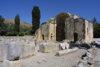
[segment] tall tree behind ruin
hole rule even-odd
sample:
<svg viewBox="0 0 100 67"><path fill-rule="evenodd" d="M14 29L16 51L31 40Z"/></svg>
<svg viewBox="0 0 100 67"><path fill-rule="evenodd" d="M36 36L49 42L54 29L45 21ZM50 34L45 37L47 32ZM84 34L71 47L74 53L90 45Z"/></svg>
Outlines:
<svg viewBox="0 0 100 67"><path fill-rule="evenodd" d="M38 6L34 6L32 12L32 29L34 34L35 32L39 27L40 23L40 10Z"/></svg>
<svg viewBox="0 0 100 67"><path fill-rule="evenodd" d="M20 32L20 16L17 14L15 17L15 29L14 27L15 31Z"/></svg>
<svg viewBox="0 0 100 67"><path fill-rule="evenodd" d="M3 35L7 33L8 29L7 30L8 25L4 23L4 20L6 19L2 18L1 14L0 16L0 35Z"/></svg>
<svg viewBox="0 0 100 67"><path fill-rule="evenodd" d="M94 38L100 38L100 31L99 33L100 29L100 23L98 23L97 18L96 20L95 16L91 22L93 23L93 34Z"/></svg>

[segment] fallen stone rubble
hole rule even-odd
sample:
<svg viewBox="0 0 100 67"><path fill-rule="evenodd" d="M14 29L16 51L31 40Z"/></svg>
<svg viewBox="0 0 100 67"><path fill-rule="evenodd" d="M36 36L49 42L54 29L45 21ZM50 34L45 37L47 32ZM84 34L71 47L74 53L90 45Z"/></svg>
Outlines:
<svg viewBox="0 0 100 67"><path fill-rule="evenodd" d="M86 53L82 56L82 61L81 59L75 67L96 67L94 65L95 61L93 61L93 55L92 54L94 50L95 52L96 48L94 45L92 48L88 49Z"/></svg>

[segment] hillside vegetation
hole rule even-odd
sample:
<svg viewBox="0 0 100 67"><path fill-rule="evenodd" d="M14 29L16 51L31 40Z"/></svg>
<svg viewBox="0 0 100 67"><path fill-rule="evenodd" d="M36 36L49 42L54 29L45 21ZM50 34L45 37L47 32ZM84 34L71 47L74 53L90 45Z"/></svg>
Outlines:
<svg viewBox="0 0 100 67"><path fill-rule="evenodd" d="M8 24L12 23L10 24L15 24L14 19L6 19L5 18L4 23L10 23ZM26 22L20 22L20 24L21 26L32 27L32 24L30 24Z"/></svg>

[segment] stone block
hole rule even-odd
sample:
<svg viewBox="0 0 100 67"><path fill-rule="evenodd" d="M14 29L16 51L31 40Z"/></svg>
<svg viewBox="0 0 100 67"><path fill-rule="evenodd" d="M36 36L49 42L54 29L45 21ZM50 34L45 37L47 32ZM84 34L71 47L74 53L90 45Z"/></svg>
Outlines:
<svg viewBox="0 0 100 67"><path fill-rule="evenodd" d="M44 52L42 53L47 52L47 48L48 46L47 45L49 44L45 43L41 43L39 46L39 52Z"/></svg>
<svg viewBox="0 0 100 67"><path fill-rule="evenodd" d="M69 43L65 43L65 49L69 49L70 45L69 47Z"/></svg>
<svg viewBox="0 0 100 67"><path fill-rule="evenodd" d="M69 44L67 43L61 43L59 44L60 48L60 49L65 50L63 49L68 49L69 48Z"/></svg>
<svg viewBox="0 0 100 67"><path fill-rule="evenodd" d="M20 60L12 61L7 60L5 59L3 63L3 67L21 67L21 63Z"/></svg>
<svg viewBox="0 0 100 67"><path fill-rule="evenodd" d="M23 57L31 56L35 54L35 43L32 41L27 41L21 40L20 42L21 54L20 58L25 58Z"/></svg>
<svg viewBox="0 0 100 67"><path fill-rule="evenodd" d="M65 54L73 52L77 50L78 50L78 48L74 48L72 49L64 50L56 52L56 56L60 56Z"/></svg>
<svg viewBox="0 0 100 67"><path fill-rule="evenodd" d="M88 58L87 63L91 65L94 63L94 62L92 58Z"/></svg>
<svg viewBox="0 0 100 67"><path fill-rule="evenodd" d="M19 46L20 43L16 41L17 42L12 42L8 43L7 54L7 58L6 56L7 60L11 61L18 60L20 56L21 53L20 48L20 44Z"/></svg>
<svg viewBox="0 0 100 67"><path fill-rule="evenodd" d="M7 43L1 42L0 43L0 61L4 61L2 60L6 59L7 49Z"/></svg>
<svg viewBox="0 0 100 67"><path fill-rule="evenodd" d="M54 42L48 44L46 43L41 43L39 47L39 51L44 53L49 52L51 52L59 50L59 44L57 43L52 43Z"/></svg>
<svg viewBox="0 0 100 67"><path fill-rule="evenodd" d="M80 62L76 67L87 67L82 63L84 62Z"/></svg>
<svg viewBox="0 0 100 67"><path fill-rule="evenodd" d="M90 58L92 58L92 56L90 52L86 52L86 56Z"/></svg>
<svg viewBox="0 0 100 67"><path fill-rule="evenodd" d="M65 48L65 43L60 43L59 46L60 44L60 49L64 50Z"/></svg>

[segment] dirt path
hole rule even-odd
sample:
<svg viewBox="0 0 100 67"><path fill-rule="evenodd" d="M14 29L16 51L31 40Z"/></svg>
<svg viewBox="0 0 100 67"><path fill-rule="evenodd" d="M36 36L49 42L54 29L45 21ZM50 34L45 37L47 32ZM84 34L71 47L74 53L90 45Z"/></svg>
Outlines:
<svg viewBox="0 0 100 67"><path fill-rule="evenodd" d="M21 63L22 67L72 67L78 63L79 61L80 59L81 61L81 56L87 51L83 49L79 49L79 50L73 53L72 53L58 57L59 56L55 56L55 53L57 52L49 53L39 53L38 51L36 55L25 59L21 59Z"/></svg>

